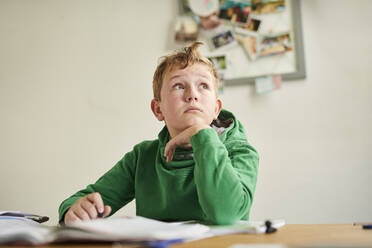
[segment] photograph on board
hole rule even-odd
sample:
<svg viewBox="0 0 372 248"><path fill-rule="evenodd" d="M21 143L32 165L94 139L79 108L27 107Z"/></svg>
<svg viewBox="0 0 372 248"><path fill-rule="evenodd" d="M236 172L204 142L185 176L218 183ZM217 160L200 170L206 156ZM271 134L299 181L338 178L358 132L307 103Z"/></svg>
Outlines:
<svg viewBox="0 0 372 248"><path fill-rule="evenodd" d="M240 25L239 27L245 30L253 31L254 32L258 32L261 22L261 20L253 18L249 18L248 22L246 23L248 24Z"/></svg>
<svg viewBox="0 0 372 248"><path fill-rule="evenodd" d="M242 47L248 58L253 61L257 59L258 56L257 51L257 36L253 35L245 34L238 34L234 37L236 37L236 39Z"/></svg>
<svg viewBox="0 0 372 248"><path fill-rule="evenodd" d="M241 25L237 25L234 30L236 34L247 34L245 35L251 34L255 35L256 34L259 32L259 28L261 23L261 20L253 18L249 18L249 20L247 24Z"/></svg>
<svg viewBox="0 0 372 248"><path fill-rule="evenodd" d="M260 40L258 45L259 49L259 56L263 57L265 56L281 54L288 52L293 50L293 49L290 38L290 34L288 33L283 33L279 34L272 34L260 37Z"/></svg>
<svg viewBox="0 0 372 248"><path fill-rule="evenodd" d="M253 14L257 15L262 14L267 14L284 11L286 7L286 4L284 0L252 0L252 10Z"/></svg>
<svg viewBox="0 0 372 248"><path fill-rule="evenodd" d="M221 19L229 21L233 23L244 23L244 24L248 22L249 16L252 10L252 5L250 1L240 1L226 0L222 0L224 1L220 1L220 8L218 16Z"/></svg>
<svg viewBox="0 0 372 248"><path fill-rule="evenodd" d="M215 49L229 48L235 44L236 44L236 41L232 31L230 30L223 30L223 31L212 33L214 34L209 35L209 39L211 40L209 42L214 50Z"/></svg>
<svg viewBox="0 0 372 248"><path fill-rule="evenodd" d="M180 43L183 42L187 42L196 41L198 37L199 33L199 27L198 25L191 17L187 16L180 16L176 18L174 29L175 35L174 34L175 41Z"/></svg>
<svg viewBox="0 0 372 248"><path fill-rule="evenodd" d="M228 76L230 72L229 71L230 67L229 58L229 54L226 52L220 52L216 53L210 54L205 54L205 55L212 63L217 72L220 83L219 84L218 90L220 94L222 94L224 89L224 81Z"/></svg>
<svg viewBox="0 0 372 248"><path fill-rule="evenodd" d="M219 55L215 55L207 56L207 57L213 64L217 72L223 72L227 70L227 55L225 54L217 54Z"/></svg>

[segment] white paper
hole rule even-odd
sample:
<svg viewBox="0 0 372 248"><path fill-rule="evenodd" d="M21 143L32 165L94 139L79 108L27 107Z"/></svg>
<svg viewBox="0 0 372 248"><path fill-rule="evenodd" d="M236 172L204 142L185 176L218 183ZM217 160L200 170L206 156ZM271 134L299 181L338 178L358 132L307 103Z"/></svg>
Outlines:
<svg viewBox="0 0 372 248"><path fill-rule="evenodd" d="M211 230L207 233L211 233L214 236L224 235L238 233L249 233L256 234L265 233L266 231L266 226L264 222L262 221L240 221L233 225L221 226L211 226ZM285 221L283 220L275 220L271 221L272 225L271 226L275 228L279 228L285 225Z"/></svg>
<svg viewBox="0 0 372 248"><path fill-rule="evenodd" d="M195 238L208 231L209 231L209 227L199 224L175 224L163 222L142 217L137 216L135 217L126 217L102 219L96 219L91 221L77 222L71 225L71 226L97 233L110 235L116 239L135 240L157 240L182 239Z"/></svg>
<svg viewBox="0 0 372 248"><path fill-rule="evenodd" d="M1 217L0 220L0 244L15 241L22 243L27 243L35 245L38 244L42 244L47 243L53 240L55 238L51 235L51 229L41 225L36 222L26 219L18 217L13 217L9 218Z"/></svg>
<svg viewBox="0 0 372 248"><path fill-rule="evenodd" d="M107 241L116 242L137 241L144 242L149 241L181 239L185 241L189 241L201 239L214 236L236 233L263 233L267 230L263 222L255 222L241 221L234 225L224 226L208 226L200 224L179 222L175 223L169 223L137 216L135 217L128 217L104 218L81 222L75 222L71 226L59 227L50 227L25 219L17 217L2 217L0 219L0 244L12 243L37 245L65 241ZM272 221L272 227L278 228L284 225L284 221Z"/></svg>

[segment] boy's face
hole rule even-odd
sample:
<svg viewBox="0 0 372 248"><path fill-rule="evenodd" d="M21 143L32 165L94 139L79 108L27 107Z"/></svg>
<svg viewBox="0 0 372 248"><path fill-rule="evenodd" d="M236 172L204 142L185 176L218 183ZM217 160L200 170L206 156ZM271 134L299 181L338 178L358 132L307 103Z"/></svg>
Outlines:
<svg viewBox="0 0 372 248"><path fill-rule="evenodd" d="M185 69L176 68L165 75L160 94L161 100L153 100L151 106L154 113L159 121L163 121L164 120L172 138L189 127L199 124L203 124L210 125L213 120L217 118L222 106L221 100L217 98L215 79L208 66L198 63L186 67Z"/></svg>

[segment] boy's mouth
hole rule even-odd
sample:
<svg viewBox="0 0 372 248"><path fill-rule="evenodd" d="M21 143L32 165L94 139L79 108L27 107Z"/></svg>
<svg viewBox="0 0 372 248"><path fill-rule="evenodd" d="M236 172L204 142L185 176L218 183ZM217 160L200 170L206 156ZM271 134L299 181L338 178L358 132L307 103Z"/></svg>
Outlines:
<svg viewBox="0 0 372 248"><path fill-rule="evenodd" d="M185 112L186 113L201 112L202 112L202 110L196 107L191 106L187 108Z"/></svg>

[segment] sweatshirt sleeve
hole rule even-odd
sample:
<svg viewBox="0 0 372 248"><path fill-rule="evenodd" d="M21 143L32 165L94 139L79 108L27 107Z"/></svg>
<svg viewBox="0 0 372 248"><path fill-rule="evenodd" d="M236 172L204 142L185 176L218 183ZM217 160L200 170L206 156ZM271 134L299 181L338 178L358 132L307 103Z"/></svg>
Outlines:
<svg viewBox="0 0 372 248"><path fill-rule="evenodd" d="M193 148L195 164L194 176L199 202L208 222L215 224L231 224L243 218L248 218L249 213L252 203L257 179L258 159L258 155L254 148L248 144L246 138L232 139L224 144L219 138L215 130L211 128L200 130L197 134L192 137L190 142Z"/></svg>
<svg viewBox="0 0 372 248"><path fill-rule="evenodd" d="M85 189L79 191L73 195L62 202L59 208L59 223L63 223L64 216L68 209L80 198L94 192L99 192L103 200L104 204L111 206L112 210L110 214L111 216L113 214L123 206L129 202L134 198L134 186L135 164L135 155L133 150L124 156L114 167L107 172L93 184L88 185Z"/></svg>

